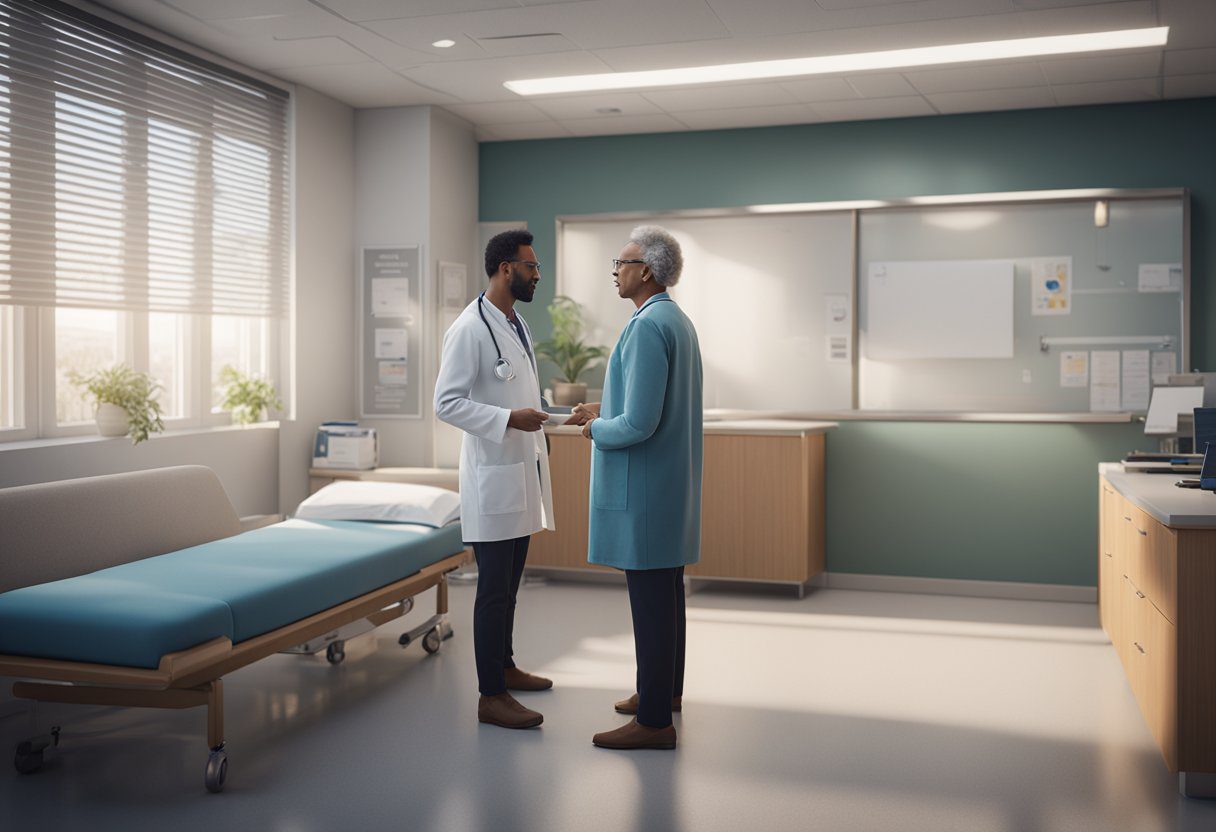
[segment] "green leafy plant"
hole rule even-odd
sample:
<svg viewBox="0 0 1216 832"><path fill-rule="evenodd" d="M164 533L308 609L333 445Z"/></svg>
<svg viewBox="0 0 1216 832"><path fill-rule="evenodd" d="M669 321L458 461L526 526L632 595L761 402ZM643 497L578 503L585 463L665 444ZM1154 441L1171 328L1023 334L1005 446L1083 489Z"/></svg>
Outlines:
<svg viewBox="0 0 1216 832"><path fill-rule="evenodd" d="M150 374L136 371L123 364L118 364L108 369L102 369L86 375L73 371L68 375L72 383L87 390L98 406L102 404L113 404L123 409L128 419L128 434L134 445L147 440L151 433L164 431L162 409L157 397L162 387Z"/></svg>
<svg viewBox="0 0 1216 832"><path fill-rule="evenodd" d="M595 366L608 355L607 348L600 346L588 346L583 340L586 325L583 307L571 298L558 295L548 307L553 326L553 337L536 344L536 354L551 361L566 382L575 384L585 371Z"/></svg>
<svg viewBox="0 0 1216 832"><path fill-rule="evenodd" d="M272 409L277 410L283 407L275 388L270 382L254 376L240 372L230 365L225 365L220 372L220 382L222 386L222 409L231 411L233 422L239 424L247 424L260 421L263 411Z"/></svg>

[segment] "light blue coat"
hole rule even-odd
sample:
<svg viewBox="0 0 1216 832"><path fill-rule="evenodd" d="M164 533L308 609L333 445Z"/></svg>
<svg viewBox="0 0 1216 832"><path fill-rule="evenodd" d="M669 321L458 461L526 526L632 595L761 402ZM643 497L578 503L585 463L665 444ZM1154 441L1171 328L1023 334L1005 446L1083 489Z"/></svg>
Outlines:
<svg viewBox="0 0 1216 832"><path fill-rule="evenodd" d="M698 562L700 553L703 437L702 364L697 334L691 322L665 292L648 299L627 324L608 362L600 416L591 425L593 444L590 486L589 562L630 570L671 568Z"/></svg>

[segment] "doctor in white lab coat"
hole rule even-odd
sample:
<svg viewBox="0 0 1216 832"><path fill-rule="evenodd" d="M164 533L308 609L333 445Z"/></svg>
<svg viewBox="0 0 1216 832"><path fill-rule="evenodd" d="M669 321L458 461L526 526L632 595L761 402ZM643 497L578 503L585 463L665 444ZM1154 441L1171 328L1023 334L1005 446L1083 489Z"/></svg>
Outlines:
<svg viewBox="0 0 1216 832"><path fill-rule="evenodd" d="M459 470L463 540L473 546L479 570L474 616L474 642L480 693L478 721L510 728L529 728L541 725L543 715L518 703L508 691L536 691L552 688L552 682L514 666L512 635L516 598L532 533L554 528L548 458L542 426L545 420L530 329L514 308L516 301L530 302L541 274L529 231L513 229L490 239L485 256L489 288L464 310L445 335L434 401L437 418L464 431Z"/></svg>

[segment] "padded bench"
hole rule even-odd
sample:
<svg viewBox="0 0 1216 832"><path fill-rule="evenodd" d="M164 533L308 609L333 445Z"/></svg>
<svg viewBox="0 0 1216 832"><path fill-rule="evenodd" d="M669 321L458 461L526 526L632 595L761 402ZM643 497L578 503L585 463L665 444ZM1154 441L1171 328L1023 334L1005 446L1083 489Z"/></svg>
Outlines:
<svg viewBox="0 0 1216 832"><path fill-rule="evenodd" d="M427 622L429 652L436 650L446 630L446 575L468 560L458 523L437 529L415 524L295 519L243 533L235 513L214 473L200 465L172 468L0 490L0 675L73 683L17 682L13 695L46 701L180 708L206 704L209 709L207 788L222 791L228 767L222 727L222 675L272 653L293 647L359 621L375 626L404 614L416 593L438 586L437 615ZM17 768L27 772L40 766L42 747L58 740L56 733L18 747Z"/></svg>

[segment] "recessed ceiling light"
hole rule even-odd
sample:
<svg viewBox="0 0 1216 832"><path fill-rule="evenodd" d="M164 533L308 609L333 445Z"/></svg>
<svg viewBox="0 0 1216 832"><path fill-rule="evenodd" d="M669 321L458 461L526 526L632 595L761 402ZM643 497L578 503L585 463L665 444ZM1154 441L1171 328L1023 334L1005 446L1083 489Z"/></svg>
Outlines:
<svg viewBox="0 0 1216 832"><path fill-rule="evenodd" d="M449 39L442 39L436 41L431 44L433 47L442 48L448 48L452 47L456 45L456 41Z"/></svg>
<svg viewBox="0 0 1216 832"><path fill-rule="evenodd" d="M1009 59L1064 54L1164 46L1168 37L1168 26L1069 35L1023 38L871 52L658 70L608 73L507 81L504 86L521 95L532 95L657 87L788 77Z"/></svg>

